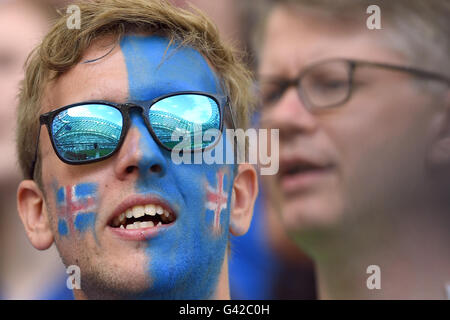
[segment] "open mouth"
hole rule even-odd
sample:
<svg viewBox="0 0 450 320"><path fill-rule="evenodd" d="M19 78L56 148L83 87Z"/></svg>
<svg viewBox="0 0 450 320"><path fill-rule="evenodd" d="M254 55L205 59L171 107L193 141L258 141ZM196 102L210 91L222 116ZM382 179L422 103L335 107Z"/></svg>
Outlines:
<svg viewBox="0 0 450 320"><path fill-rule="evenodd" d="M297 163L299 164L295 164L287 166L282 170L281 175L284 176L293 176L299 174L307 173L312 172L328 169L330 166L319 166L314 164L306 163Z"/></svg>
<svg viewBox="0 0 450 320"><path fill-rule="evenodd" d="M324 164L326 163L308 161L303 159L298 158L290 161L280 162L280 172L278 178L284 193L287 195L292 194L297 194L299 191L308 189L324 178L329 177L335 167L334 164Z"/></svg>
<svg viewBox="0 0 450 320"><path fill-rule="evenodd" d="M134 229L141 229L158 227L163 225L167 225L173 223L176 219L175 214L171 211L159 205L151 204L145 205L136 205L128 209L124 212L114 218L111 223L110 226L114 228L127 229L129 230Z"/></svg>

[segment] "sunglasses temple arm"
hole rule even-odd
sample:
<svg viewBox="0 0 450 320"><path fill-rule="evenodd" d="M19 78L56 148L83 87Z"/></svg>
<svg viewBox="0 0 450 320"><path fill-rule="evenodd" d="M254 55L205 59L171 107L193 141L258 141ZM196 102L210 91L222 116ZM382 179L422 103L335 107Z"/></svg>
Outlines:
<svg viewBox="0 0 450 320"><path fill-rule="evenodd" d="M35 166L36 165L38 152L39 146L40 132L41 130L39 129L38 133L36 146L33 160L31 165L31 169L29 173L32 180L34 180L34 176Z"/></svg>

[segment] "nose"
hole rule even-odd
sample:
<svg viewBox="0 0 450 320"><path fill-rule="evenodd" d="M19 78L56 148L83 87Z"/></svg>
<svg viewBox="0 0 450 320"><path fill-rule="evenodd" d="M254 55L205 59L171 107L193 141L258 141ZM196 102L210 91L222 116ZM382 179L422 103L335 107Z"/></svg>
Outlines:
<svg viewBox="0 0 450 320"><path fill-rule="evenodd" d="M311 134L317 129L318 125L316 117L309 111L300 98L296 88L291 87L286 90L281 98L272 106L265 109L261 118L261 123L266 127L279 129L280 138L292 137L295 134Z"/></svg>
<svg viewBox="0 0 450 320"><path fill-rule="evenodd" d="M115 174L120 180L135 179L141 176L145 176L149 178L154 177L162 177L166 172L167 166L162 150L150 134L139 111L130 111L131 125L119 152L118 159L115 164Z"/></svg>

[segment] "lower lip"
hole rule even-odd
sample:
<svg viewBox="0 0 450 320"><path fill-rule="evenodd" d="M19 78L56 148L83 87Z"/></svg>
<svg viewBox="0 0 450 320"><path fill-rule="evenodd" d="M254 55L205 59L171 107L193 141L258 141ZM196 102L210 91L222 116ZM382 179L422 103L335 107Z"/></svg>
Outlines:
<svg viewBox="0 0 450 320"><path fill-rule="evenodd" d="M108 227L114 235L124 240L133 241L143 241L155 238L162 233L166 232L174 223L154 227L135 229L127 229Z"/></svg>
<svg viewBox="0 0 450 320"><path fill-rule="evenodd" d="M310 170L300 173L292 175L288 175L284 176L280 179L282 188L285 193L289 193L298 192L308 188L330 175L332 172L332 167L328 167L326 168Z"/></svg>

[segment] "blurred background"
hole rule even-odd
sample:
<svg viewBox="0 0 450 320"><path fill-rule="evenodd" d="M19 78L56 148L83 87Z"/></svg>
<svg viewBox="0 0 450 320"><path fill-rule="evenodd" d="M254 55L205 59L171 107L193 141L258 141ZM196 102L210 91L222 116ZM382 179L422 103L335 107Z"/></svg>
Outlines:
<svg viewBox="0 0 450 320"><path fill-rule="evenodd" d="M26 237L25 232L16 210L16 190L21 177L18 169L14 142L15 122L15 114L19 84L23 77L23 66L29 53L46 32L57 15L56 10L65 6L72 1L45 0L0 0L0 155L0 198L0 299L72 299L71 291L66 288L66 276L64 267L54 246L47 251L39 251L33 248ZM250 230L244 237L231 238L231 252L229 263L231 299L316 299L316 294L312 261L292 243L285 234L275 214L266 208L263 203L265 190L261 189ZM254 69L256 61L251 49L251 30L258 21L257 11L261 2L252 0L171 0L175 4L185 8L189 3L205 12L217 25L225 40L239 50L243 55L250 68Z"/></svg>

